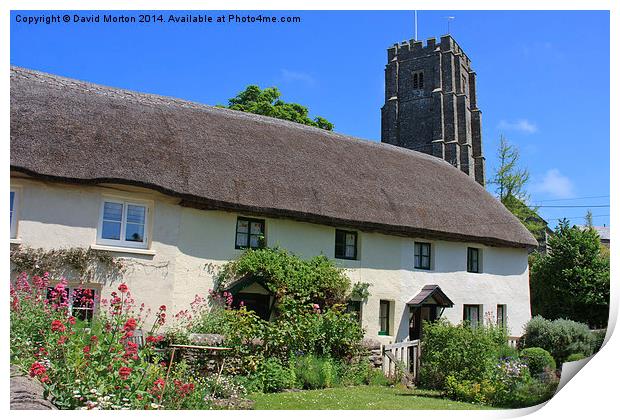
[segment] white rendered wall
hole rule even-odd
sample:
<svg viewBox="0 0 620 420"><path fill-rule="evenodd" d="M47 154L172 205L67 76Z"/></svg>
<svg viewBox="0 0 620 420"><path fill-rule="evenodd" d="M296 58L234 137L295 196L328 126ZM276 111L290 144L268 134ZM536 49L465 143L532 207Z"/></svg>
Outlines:
<svg viewBox="0 0 620 420"><path fill-rule="evenodd" d="M122 280L128 284L137 299L155 310L164 303L171 309L171 314L188 307L196 294L205 295L213 286L213 278L219 267L243 252L234 248L237 213L198 210L179 206L177 200L149 190L116 185L104 186L74 186L31 180L16 174L10 184L18 188L19 197L17 243L37 248L90 247L96 243L101 202L104 194L113 194L130 199L151 200L153 204L150 249L154 255L141 255L129 252L117 252L116 256L126 258L127 272ZM432 270L417 270L413 268L415 239L374 233L358 232L358 261L335 260L338 266L345 268L352 282L369 282L371 296L362 306L363 322L367 336L386 343L407 339L409 310L406 304L426 284L437 284L456 305L444 311L444 316L454 323L462 321L463 304L478 304L495 319L497 304L506 304L509 331L511 335L521 335L523 326L530 317L527 250L523 249L489 247L473 243L421 240L432 243ZM334 259L335 228L283 219L265 218L267 246L280 246L304 258L322 254ZM379 300L392 301L391 331L389 336L379 336ZM466 250L469 245L482 249L482 273L466 273ZM117 288L121 279L100 285L104 297Z"/></svg>

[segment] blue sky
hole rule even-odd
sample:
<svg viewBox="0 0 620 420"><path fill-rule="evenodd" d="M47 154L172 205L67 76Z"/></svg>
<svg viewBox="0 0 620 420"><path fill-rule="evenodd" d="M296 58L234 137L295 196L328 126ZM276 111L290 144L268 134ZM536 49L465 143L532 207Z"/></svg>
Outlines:
<svg viewBox="0 0 620 420"><path fill-rule="evenodd" d="M376 141L380 140L380 109L384 100L384 70L387 46L413 37L413 13L408 11L380 12L261 12L266 15L301 16L301 23L277 24L107 24L103 23L32 25L14 22L17 14L35 16L64 12L11 12L11 64L112 86L182 98L208 104L223 104L247 85L276 86L283 92L283 99L308 105L311 115L321 115L334 123L338 132ZM605 11L419 11L418 39L444 35L447 31L447 16L452 16L451 33L470 58L478 76L478 102L483 114L483 143L489 177L497 166L496 151L499 137L502 133L521 150L522 164L532 173L528 187L532 202L542 205L609 205L610 80L609 13ZM587 208L541 208L540 213L554 226L557 218L568 217L573 223L582 223ZM592 207L595 225L609 224L609 207ZM212 17L233 12L204 12ZM137 15L134 11L114 14ZM88 17L92 12L78 12Z"/></svg>

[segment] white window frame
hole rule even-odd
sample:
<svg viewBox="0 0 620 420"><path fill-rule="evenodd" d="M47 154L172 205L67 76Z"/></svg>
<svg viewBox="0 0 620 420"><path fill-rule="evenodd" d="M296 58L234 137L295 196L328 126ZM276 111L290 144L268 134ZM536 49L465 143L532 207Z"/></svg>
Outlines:
<svg viewBox="0 0 620 420"><path fill-rule="evenodd" d="M84 310L91 311L92 315L91 320L94 320L96 314L99 307L99 302L101 291L99 288L93 286L79 285L80 286L66 285L68 305L69 314L74 317L73 310ZM74 291L81 288L81 289L92 289L95 295L93 299L93 308L79 307L74 305ZM47 289L53 289L56 285L49 284Z"/></svg>
<svg viewBox="0 0 620 420"><path fill-rule="evenodd" d="M150 242L151 217L153 204L151 201L143 200L132 200L115 197L104 196L101 201L98 225L97 238L97 244L118 247L129 248L148 249ZM123 205L123 212L121 221L120 240L102 238L103 228L103 222L104 208L106 202L119 204ZM126 227L127 223L127 206L132 205L145 207L144 237L142 242L129 241L125 240Z"/></svg>
<svg viewBox="0 0 620 420"><path fill-rule="evenodd" d="M14 194L13 206L12 213L12 217L10 221L10 239L17 239L17 231L19 215L20 190L16 188L10 188L10 193Z"/></svg>

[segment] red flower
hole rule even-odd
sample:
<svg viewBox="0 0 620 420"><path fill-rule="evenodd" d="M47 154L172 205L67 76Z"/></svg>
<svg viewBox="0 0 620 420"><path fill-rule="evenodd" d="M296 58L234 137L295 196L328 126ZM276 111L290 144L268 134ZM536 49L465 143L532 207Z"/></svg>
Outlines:
<svg viewBox="0 0 620 420"><path fill-rule="evenodd" d="M85 355L89 355L90 351L91 351L91 347L88 345L83 347L83 352Z"/></svg>
<svg viewBox="0 0 620 420"><path fill-rule="evenodd" d="M93 335L93 337L92 335L90 339L91 343L93 343L94 344L98 342L98 337L95 335Z"/></svg>
<svg viewBox="0 0 620 420"><path fill-rule="evenodd" d="M161 305L159 309L161 311L166 311L167 307L166 309L166 305Z"/></svg>
<svg viewBox="0 0 620 420"><path fill-rule="evenodd" d="M118 289L121 293L125 293L129 290L127 285L125 283L121 283L118 288Z"/></svg>
<svg viewBox="0 0 620 420"><path fill-rule="evenodd" d="M76 321L76 318L74 316L70 316L68 319L69 324L74 325L75 325Z"/></svg>
<svg viewBox="0 0 620 420"><path fill-rule="evenodd" d="M124 331L131 331L135 330L137 325L137 321L133 318L129 318L126 322L123 328Z"/></svg>
<svg viewBox="0 0 620 420"><path fill-rule="evenodd" d="M153 335L146 337L146 342L149 343L157 343L163 340L165 338L161 335L157 336L151 336Z"/></svg>
<svg viewBox="0 0 620 420"><path fill-rule="evenodd" d="M60 337L57 342L58 345L64 345L68 338L66 335L64 335Z"/></svg>
<svg viewBox="0 0 620 420"><path fill-rule="evenodd" d="M51 326L52 331L57 332L64 332L66 328L64 324L59 320L53 320Z"/></svg>
<svg viewBox="0 0 620 420"><path fill-rule="evenodd" d="M37 376L41 376L45 374L47 370L45 366L38 362L36 362L31 365L30 372L30 376L33 377Z"/></svg>
<svg viewBox="0 0 620 420"><path fill-rule="evenodd" d="M121 378L121 379L125 380L129 377L133 370L132 368L128 367L123 367L119 368L119 374Z"/></svg>

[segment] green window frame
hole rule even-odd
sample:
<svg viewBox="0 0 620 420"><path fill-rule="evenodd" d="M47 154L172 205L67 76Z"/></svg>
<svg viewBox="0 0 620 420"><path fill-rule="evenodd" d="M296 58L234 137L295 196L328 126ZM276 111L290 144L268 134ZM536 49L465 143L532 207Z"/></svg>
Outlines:
<svg viewBox="0 0 620 420"><path fill-rule="evenodd" d="M504 304L498 304L497 307L497 313L496 311L497 318L496 323L497 321L497 326L504 328L506 328L507 324L507 320L506 315L507 306Z"/></svg>
<svg viewBox="0 0 620 420"><path fill-rule="evenodd" d="M384 300L380 300L379 311L379 326L380 326L378 334L381 335L390 335L390 305L391 307L390 301Z"/></svg>
<svg viewBox="0 0 620 420"><path fill-rule="evenodd" d="M236 225L235 244L235 249L257 249L265 247L265 219L257 219L241 217L238 217Z"/></svg>
<svg viewBox="0 0 620 420"><path fill-rule="evenodd" d="M419 269L430 270L431 266L431 244L423 242L414 242L414 268Z"/></svg>
<svg viewBox="0 0 620 420"><path fill-rule="evenodd" d="M481 319L482 305L477 305L465 304L463 307L463 321L468 323L473 328L478 327L481 323Z"/></svg>
<svg viewBox="0 0 620 420"><path fill-rule="evenodd" d="M481 253L479 248L467 247L467 271L473 273L480 273L480 255Z"/></svg>
<svg viewBox="0 0 620 420"><path fill-rule="evenodd" d="M358 233L354 231L349 231L336 229L335 234L335 258L340 259L357 260L358 254L357 248L358 238Z"/></svg>

